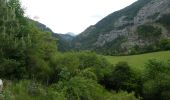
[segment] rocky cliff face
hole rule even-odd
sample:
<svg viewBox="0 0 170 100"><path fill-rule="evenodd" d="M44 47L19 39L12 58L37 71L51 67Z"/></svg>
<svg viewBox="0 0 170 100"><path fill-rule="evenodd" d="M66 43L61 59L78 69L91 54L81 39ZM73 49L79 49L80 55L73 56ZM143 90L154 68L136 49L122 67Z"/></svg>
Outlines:
<svg viewBox="0 0 170 100"><path fill-rule="evenodd" d="M170 13L170 1L168 0L151 0L151 2L147 4L143 7L141 8L137 14L137 16L135 16L134 20L134 24L137 25L144 24L148 22L153 22L158 19L163 15L169 13ZM154 16L155 14L155 18L151 18L151 16Z"/></svg>
<svg viewBox="0 0 170 100"><path fill-rule="evenodd" d="M159 19L165 15L166 15L170 14L170 0L139 0L133 4L132 5L121 10L113 13L108 16L99 22L95 25L90 27L77 37L73 42L75 48L86 49L100 49L106 47L109 49L111 49L106 46L108 45L116 50L117 47L111 46L116 44L115 43L115 39L116 39L122 36L124 37L126 41L124 41L120 44L119 48L124 48L127 53L127 49L129 49L137 45L141 47L143 47L152 43L150 38L141 38L141 36L137 33L139 33L138 29L140 26L149 25L156 29L160 28L161 32L161 35L156 38L151 38L156 40L162 38L168 38L170 35L167 28L165 28L163 24L159 23Z"/></svg>

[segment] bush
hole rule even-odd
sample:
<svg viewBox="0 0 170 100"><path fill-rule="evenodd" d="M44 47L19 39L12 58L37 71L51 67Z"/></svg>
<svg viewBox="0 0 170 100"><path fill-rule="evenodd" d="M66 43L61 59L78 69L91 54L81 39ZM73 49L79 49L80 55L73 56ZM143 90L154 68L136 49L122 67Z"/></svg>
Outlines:
<svg viewBox="0 0 170 100"><path fill-rule="evenodd" d="M51 59L52 66L53 64L51 78L52 82L56 82L60 80L68 80L73 77L79 75L83 76L87 78L88 77L95 78L93 79L100 80L104 75L104 73L108 73L109 72L108 70L111 66L111 64L106 61L107 60L103 58L94 53L88 52L81 52L77 53L68 53L56 55L56 57L53 57L52 61ZM53 79L54 76L56 76L56 79Z"/></svg>
<svg viewBox="0 0 170 100"><path fill-rule="evenodd" d="M140 100L142 98L136 98L133 92L131 93L126 92L122 91L119 92L111 96L111 98L107 100Z"/></svg>
<svg viewBox="0 0 170 100"><path fill-rule="evenodd" d="M9 59L4 59L0 61L1 65L0 63L0 76L6 78L14 79L16 78L23 77L21 76L25 74L23 74L24 71L23 70L20 72L19 73L20 69L19 67L20 63L15 60Z"/></svg>
<svg viewBox="0 0 170 100"><path fill-rule="evenodd" d="M105 73L111 72L109 71L112 66L106 59L94 53L88 52L80 52L82 53L78 53L78 57L80 62L80 64L79 68L82 69L83 67L83 69L87 68L91 68L91 69L95 74L97 76L97 80L99 80L103 78Z"/></svg>
<svg viewBox="0 0 170 100"><path fill-rule="evenodd" d="M170 62L168 61L169 62L164 62L156 60L151 60L147 63L146 68L144 75L144 81L143 90L144 98L147 100L155 100L153 99L162 100L166 100L166 98L170 97L168 96L170 88Z"/></svg>
<svg viewBox="0 0 170 100"><path fill-rule="evenodd" d="M101 80L101 84L103 84L106 88L110 90L114 90L117 91L122 90L130 92L135 91L137 95L138 94L141 94L141 90L142 90L141 86L142 82L141 84L141 78L136 74L135 73L133 70L131 70L129 65L125 62L120 62L117 64L116 65L111 74L105 75L106 76L102 79L104 80Z"/></svg>
<svg viewBox="0 0 170 100"><path fill-rule="evenodd" d="M97 83L96 81L89 79L88 79L81 77L77 76L72 78L68 81L61 81L57 84L52 87L55 88L57 90L64 92L65 96L66 98L67 96L67 100L105 100L106 98L106 93L107 93L102 86Z"/></svg>
<svg viewBox="0 0 170 100"><path fill-rule="evenodd" d="M65 99L64 99L63 94L60 93L56 91L52 91L52 89L46 87L46 88L40 84L32 81L23 80L17 83L6 83L6 87L5 85L3 93L3 98L6 100L23 100L24 97L24 100L50 100L48 99L52 100L56 100L56 98L61 98L58 100L67 100Z"/></svg>
<svg viewBox="0 0 170 100"><path fill-rule="evenodd" d="M159 44L161 49L166 50L170 50L170 39L161 39Z"/></svg>
<svg viewBox="0 0 170 100"><path fill-rule="evenodd" d="M81 71L78 76L85 77L83 78L91 79L97 81L97 77L95 73L94 74L93 69L89 68L86 69Z"/></svg>

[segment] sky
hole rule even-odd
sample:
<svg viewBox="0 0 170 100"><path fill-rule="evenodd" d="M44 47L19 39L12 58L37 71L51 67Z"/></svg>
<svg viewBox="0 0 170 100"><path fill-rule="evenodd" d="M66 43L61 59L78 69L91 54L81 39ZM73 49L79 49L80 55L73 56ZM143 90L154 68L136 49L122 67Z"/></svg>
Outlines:
<svg viewBox="0 0 170 100"><path fill-rule="evenodd" d="M83 31L88 27L95 24L103 18L109 14L121 9L131 4L137 0L20 0L22 4L22 6L25 10L25 16L40 22L44 24L48 27L52 29L55 33L64 33L71 32L77 34L81 33Z"/></svg>

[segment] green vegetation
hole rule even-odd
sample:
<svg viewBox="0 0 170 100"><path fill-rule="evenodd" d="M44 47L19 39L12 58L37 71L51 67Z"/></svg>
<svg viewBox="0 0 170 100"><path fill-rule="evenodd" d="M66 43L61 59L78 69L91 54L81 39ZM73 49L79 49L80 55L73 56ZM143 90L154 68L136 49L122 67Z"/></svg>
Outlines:
<svg viewBox="0 0 170 100"><path fill-rule="evenodd" d="M128 54L132 55L136 54L147 53L152 52L156 52L166 50L170 50L170 39L165 38L157 39L153 37L152 39L150 36L150 41L148 40L149 41L146 40L145 46L141 46L135 45L132 47L130 49Z"/></svg>
<svg viewBox="0 0 170 100"><path fill-rule="evenodd" d="M160 49L161 48L164 50L170 50L170 39L161 39L159 45L160 45Z"/></svg>
<svg viewBox="0 0 170 100"><path fill-rule="evenodd" d="M24 12L20 6L20 2L17 0L11 0L7 1L3 0L0 0L0 10L3 11L0 15L0 30L0 78L2 78L4 84L2 93L0 93L0 99L5 100L27 100L138 100L142 99L147 100L158 98L162 100L166 100L169 98L170 88L170 61L167 61L170 57L169 51L156 53L121 57L103 57L92 52L87 51L62 53L58 52L56 46L56 40L49 31L44 31L39 27L37 27L36 23L23 16ZM162 40L161 45L166 49L169 45L169 40ZM159 59L157 60L152 60L148 61L152 57ZM124 60L128 62L119 62ZM148 65L144 65L146 61ZM137 73L141 71L142 73Z"/></svg>
<svg viewBox="0 0 170 100"><path fill-rule="evenodd" d="M130 66L134 69L140 70L144 70L145 62L146 64L148 60L151 59L166 60L164 61L169 60L170 60L170 51L164 51L160 52L156 52L144 54L137 55L125 56L105 56L105 57L109 62L113 64L117 64L119 62L123 61L128 62Z"/></svg>
<svg viewBox="0 0 170 100"><path fill-rule="evenodd" d="M95 51L102 54L107 55L117 55L121 53L122 52L124 52L128 50L126 48L122 48L121 45L123 43L127 41L127 38L124 36L120 36L118 37L112 41L106 44L102 47L95 48L95 50L93 51Z"/></svg>
<svg viewBox="0 0 170 100"><path fill-rule="evenodd" d="M141 100L141 98L136 98L134 95L134 93L122 92L121 90L120 92L116 94L110 98L108 99L111 100Z"/></svg>
<svg viewBox="0 0 170 100"><path fill-rule="evenodd" d="M150 16L148 16L148 19L154 19L155 20L158 16L160 13L156 13Z"/></svg>
<svg viewBox="0 0 170 100"><path fill-rule="evenodd" d="M8 1L0 0L0 10L3 10L0 16L0 26L1 30L0 35L0 76L3 80L4 84L3 92L0 96L0 99L9 100L23 100L23 96L25 100L97 100L108 100L122 94L122 98L136 98L133 94L129 94L125 92L117 93L112 93L108 91L101 85L98 82L103 79L104 75L109 72L112 65L103 58L99 56L94 53L88 52L66 53L58 53L56 46L56 40L52 36L52 34L48 31L43 31L39 26L38 28L34 21L28 19L23 16L24 12L20 6L20 2L17 0L10 0Z"/></svg>
<svg viewBox="0 0 170 100"><path fill-rule="evenodd" d="M157 22L161 24L166 27L166 28L170 33L170 18L169 20L170 14L166 14L162 16Z"/></svg>
<svg viewBox="0 0 170 100"><path fill-rule="evenodd" d="M170 96L170 94L169 96L170 92L170 61L166 62L168 61L161 61L163 62L156 60L151 60L147 63L146 68L146 69L144 73L144 81L143 88L144 98L149 99L147 100L151 99L166 100L168 100Z"/></svg>
<svg viewBox="0 0 170 100"><path fill-rule="evenodd" d="M150 25L142 25L137 28L138 35L142 38L151 38L159 37L161 34L161 29L160 29L156 27L154 27ZM152 40L153 40L154 39L152 39Z"/></svg>
<svg viewBox="0 0 170 100"><path fill-rule="evenodd" d="M59 100L66 100L63 94L59 93L60 92L55 91L50 87L46 87L41 85L41 84L38 83L33 81L23 80L17 83L9 84L10 82L8 81L5 88L3 92L4 96L3 95L4 100L23 100L24 97L24 100L56 100L54 99Z"/></svg>
<svg viewBox="0 0 170 100"><path fill-rule="evenodd" d="M119 59L118 63L116 66L115 65L111 74L107 74L102 82L107 89L120 90L118 89L129 91L135 91L136 95L138 94L143 97L144 100L156 100L154 99L163 100L167 100L169 99L170 89L170 60L169 51L165 52L161 52L157 53L147 54L125 57L118 57ZM126 57L126 60L127 62L128 60L131 65L132 63L133 66L131 67L128 66L127 63L123 62L120 63L121 60L125 60ZM113 58L112 60L110 59L108 60L112 61L117 60ZM155 59L147 60L153 57ZM133 58L133 62L131 62L130 61L132 61L132 57ZM135 74L134 72L139 72ZM156 59L160 59L158 60L154 60ZM135 64L137 65L135 66L134 66ZM144 68L139 68L142 67Z"/></svg>
<svg viewBox="0 0 170 100"><path fill-rule="evenodd" d="M120 90L125 90L129 92L133 92L133 91L137 94L141 94L142 84L140 75L138 75L139 73L138 74L133 71L128 64L129 63L124 62L120 62L116 64L113 69L111 73L107 74L105 74L105 78L104 76L103 80L101 80L101 84L102 84L108 89L119 91Z"/></svg>
<svg viewBox="0 0 170 100"><path fill-rule="evenodd" d="M140 39L144 41L142 42L146 45L140 47L136 45L137 46L132 47L131 50L130 54L136 54L148 52L152 52L156 51L165 50L164 48L161 47L161 45L163 46L161 38L162 30L160 28L152 26L153 25L142 25L138 27L137 30L139 38ZM169 49L166 49L166 51L167 50Z"/></svg>

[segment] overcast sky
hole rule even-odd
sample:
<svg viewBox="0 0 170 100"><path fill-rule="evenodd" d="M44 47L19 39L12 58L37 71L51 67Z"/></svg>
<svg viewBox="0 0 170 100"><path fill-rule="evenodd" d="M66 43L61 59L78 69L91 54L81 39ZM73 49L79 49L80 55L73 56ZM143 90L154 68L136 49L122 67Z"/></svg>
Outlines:
<svg viewBox="0 0 170 100"><path fill-rule="evenodd" d="M121 9L131 4L137 0L21 0L22 4L25 9L26 15L27 16L32 19L36 20L42 23L51 28L54 32L59 33L63 33L72 32L76 34L77 34L85 30L88 26L93 25L103 18L109 14L113 12Z"/></svg>

